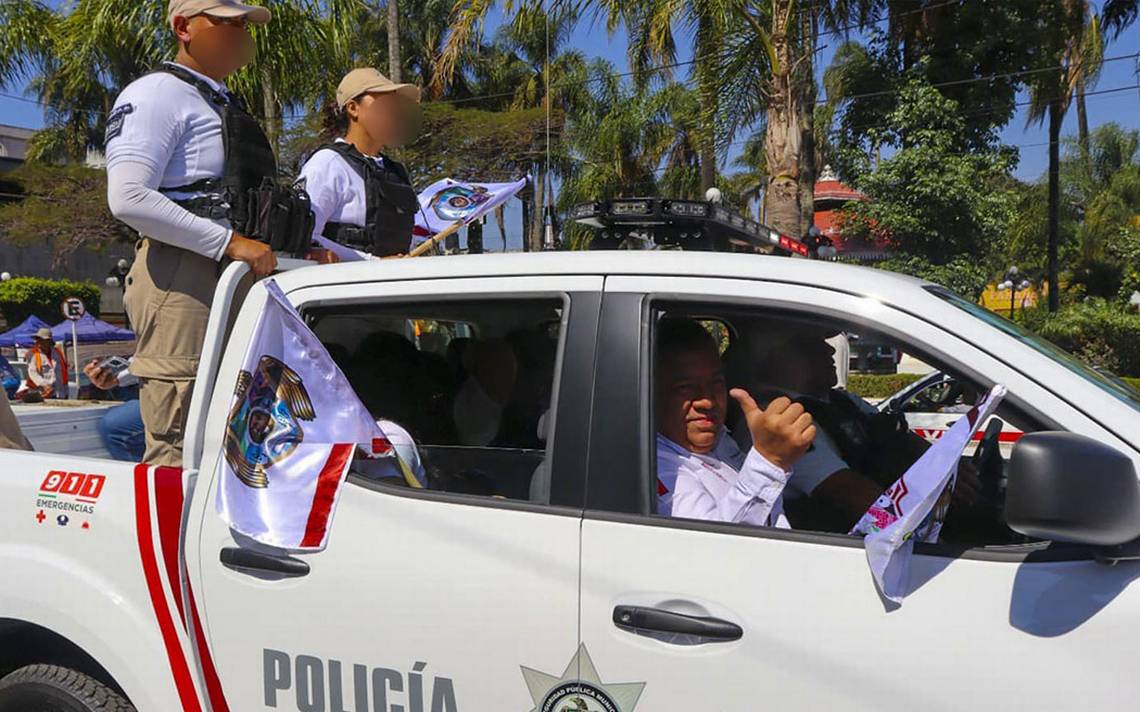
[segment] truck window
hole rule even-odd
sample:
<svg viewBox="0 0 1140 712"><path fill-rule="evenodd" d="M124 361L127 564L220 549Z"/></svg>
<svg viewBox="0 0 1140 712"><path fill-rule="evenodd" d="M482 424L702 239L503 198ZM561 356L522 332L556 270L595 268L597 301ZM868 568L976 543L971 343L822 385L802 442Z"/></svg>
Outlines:
<svg viewBox="0 0 1140 712"><path fill-rule="evenodd" d="M762 409L782 395L804 405L818 427L814 445L794 468L783 494L783 512L794 529L846 534L878 494L891 484L994 384L974 382L931 354L861 325L819 317L725 306L658 304L651 319L652 364L647 394L653 425L651 488L657 516L703 518L687 499L679 506L673 498L684 462L696 463L696 477L713 477L723 461L738 470L753 443L741 406L729 393L731 389L745 389ZM973 458L986 428L966 450L960 469L959 494L943 531L943 542L969 546L1025 543L1026 539L1006 527L1002 518L1005 466L1014 443L1025 432L1043 429L1042 420L1014 408L1007 399L992 422L991 440L980 460ZM709 338L704 347L701 332L677 327L680 321L704 330Z"/></svg>
<svg viewBox="0 0 1140 712"><path fill-rule="evenodd" d="M308 311L305 316L374 417L397 424L413 439L429 489L523 500L530 499L532 480L546 458L549 416L555 392L555 366L561 344L564 304L561 299L452 301L325 307ZM385 478L381 483L401 486L398 478Z"/></svg>

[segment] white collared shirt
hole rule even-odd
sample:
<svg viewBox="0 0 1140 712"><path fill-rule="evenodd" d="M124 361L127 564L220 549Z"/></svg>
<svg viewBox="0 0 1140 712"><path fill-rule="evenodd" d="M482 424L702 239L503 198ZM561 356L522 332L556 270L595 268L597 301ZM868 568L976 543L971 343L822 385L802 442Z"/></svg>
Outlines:
<svg viewBox="0 0 1140 712"><path fill-rule="evenodd" d="M723 428L713 449L709 454L692 453L662 435L657 435L658 514L685 518L791 528L783 514L782 492L791 474L773 464L752 447L747 454L741 452Z"/></svg>
<svg viewBox="0 0 1140 712"><path fill-rule="evenodd" d="M117 98L109 118L106 139L109 204L114 215L145 236L216 259L221 259L232 233L226 220L214 221L191 214L171 200L195 197L190 193L163 194L158 190L186 185L207 178L217 178L223 175L225 157L220 114L194 86L167 72L156 72L142 77L129 84ZM226 91L224 85L182 66L220 91Z"/></svg>

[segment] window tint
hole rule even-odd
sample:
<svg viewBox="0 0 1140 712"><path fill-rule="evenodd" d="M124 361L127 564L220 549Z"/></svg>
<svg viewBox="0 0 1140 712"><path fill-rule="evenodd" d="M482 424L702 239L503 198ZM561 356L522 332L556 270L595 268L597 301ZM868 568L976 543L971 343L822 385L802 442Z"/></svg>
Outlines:
<svg viewBox="0 0 1140 712"><path fill-rule="evenodd" d="M690 467L692 480L710 482L736 476L754 443L741 405L728 393L732 388L746 391L762 409L781 396L801 404L812 416L818 432L811 449L797 462L783 491L782 510L792 528L845 534L880 493L890 486L993 385L974 382L925 351L843 320L747 309L737 306L656 304L650 332L654 355L649 391L656 468L653 473L657 515L733 521L731 511L694 515L702 510L676 506L679 473ZM945 526L943 540L968 545L1017 543L1024 540L1006 527L1002 519L1006 462L1014 444L1025 431L1041 429L1038 421L1006 404L998 410L993 432L997 449L975 467L972 461L976 446L969 446L964 454L959 497ZM678 322L689 322L688 336L678 336Z"/></svg>
<svg viewBox="0 0 1140 712"><path fill-rule="evenodd" d="M529 500L536 471L540 480L546 477L547 426L555 388L555 366L563 332L564 302L560 299L528 299L373 305L315 309L307 314L311 327L328 349L374 417L379 420L412 468L429 489ZM407 478L390 466L358 462L353 471L398 486Z"/></svg>

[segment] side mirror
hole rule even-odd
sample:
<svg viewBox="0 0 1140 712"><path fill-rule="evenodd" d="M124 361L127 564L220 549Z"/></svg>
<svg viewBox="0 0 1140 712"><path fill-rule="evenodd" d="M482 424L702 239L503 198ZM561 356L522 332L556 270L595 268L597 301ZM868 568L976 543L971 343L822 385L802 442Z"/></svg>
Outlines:
<svg viewBox="0 0 1140 712"><path fill-rule="evenodd" d="M1005 507L1006 521L1010 528L1028 536L1057 541L1081 543L1102 546L1115 546L1140 538L1140 484L1132 460L1113 448L1082 435L1060 432L1040 432L1025 435L1014 448L1009 465Z"/></svg>

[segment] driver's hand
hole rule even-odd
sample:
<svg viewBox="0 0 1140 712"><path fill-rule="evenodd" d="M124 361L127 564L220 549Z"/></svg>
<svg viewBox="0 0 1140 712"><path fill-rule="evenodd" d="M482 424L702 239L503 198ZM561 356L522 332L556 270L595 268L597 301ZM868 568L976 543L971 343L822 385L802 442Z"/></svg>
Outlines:
<svg viewBox="0 0 1140 712"><path fill-rule="evenodd" d="M810 447L816 434L816 428L811 417L800 403L794 403L787 397L776 398L762 411L748 392L742 389L731 389L730 394L741 406L752 437L753 448L770 462L786 471L790 471L793 465Z"/></svg>
<svg viewBox="0 0 1140 712"><path fill-rule="evenodd" d="M962 506L971 506L976 505L983 501L982 486L977 468L971 459L962 458L959 465L957 482L953 494L953 503Z"/></svg>

